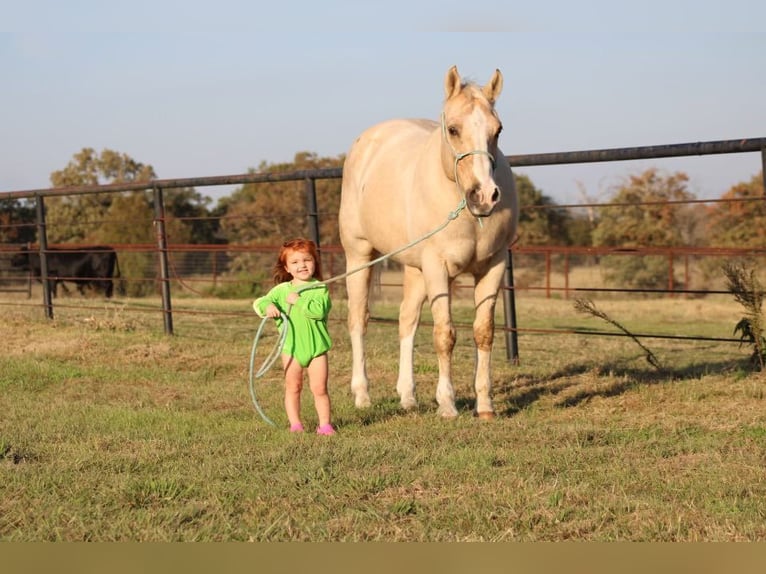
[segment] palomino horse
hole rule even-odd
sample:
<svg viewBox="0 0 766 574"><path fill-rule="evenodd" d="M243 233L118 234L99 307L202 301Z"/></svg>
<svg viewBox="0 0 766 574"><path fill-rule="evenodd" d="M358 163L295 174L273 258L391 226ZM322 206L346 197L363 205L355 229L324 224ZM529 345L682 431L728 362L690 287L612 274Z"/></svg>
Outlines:
<svg viewBox="0 0 766 574"><path fill-rule="evenodd" d="M339 216L340 236L350 271L362 267L378 254L399 251L393 258L404 265L404 294L399 316L400 361L397 388L404 409L416 406L413 360L414 339L423 303L428 299L434 320L433 340L438 360L439 373L436 394L439 415L453 418L457 413L451 376L452 354L457 335L452 321L450 286L458 275L469 272L474 278L475 319L473 327L476 350L475 381L476 413L485 419L495 416L491 396L491 351L494 335L494 308L506 266L508 250L518 222L517 196L511 169L497 143L502 126L494 107L504 82L498 69L484 87L462 81L455 66L445 74L445 98L440 122L421 119L391 120L369 128L356 140L345 159ZM348 321L353 357L351 388L357 408L370 405L363 338L369 316L370 268L347 275ZM445 228L419 242L448 218L452 218ZM400 250L410 242L416 242L412 247Z"/></svg>

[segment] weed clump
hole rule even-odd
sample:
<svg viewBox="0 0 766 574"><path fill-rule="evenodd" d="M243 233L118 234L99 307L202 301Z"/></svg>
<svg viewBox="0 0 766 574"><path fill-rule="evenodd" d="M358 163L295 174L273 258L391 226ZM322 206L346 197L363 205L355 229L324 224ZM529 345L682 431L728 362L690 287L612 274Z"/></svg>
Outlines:
<svg viewBox="0 0 766 574"><path fill-rule="evenodd" d="M751 344L753 348L751 362L756 369L764 370L766 363L766 338L764 334L764 321L762 313L764 290L759 281L753 266L742 262L723 264L723 271L727 280L727 288L734 296L735 300L743 306L746 315L735 325L734 334L739 333L741 343L745 342Z"/></svg>

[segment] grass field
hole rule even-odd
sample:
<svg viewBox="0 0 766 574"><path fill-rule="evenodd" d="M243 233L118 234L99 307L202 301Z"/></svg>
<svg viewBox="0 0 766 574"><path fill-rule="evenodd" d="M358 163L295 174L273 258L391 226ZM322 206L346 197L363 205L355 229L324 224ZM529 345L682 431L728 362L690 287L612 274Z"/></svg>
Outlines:
<svg viewBox="0 0 766 574"><path fill-rule="evenodd" d="M369 333L372 408L355 410L348 387L350 356L343 301L336 302L332 320L331 391L337 436L292 435L285 430L280 375L276 368L255 383L259 403L278 427L266 425L254 410L249 393L249 354L258 322L247 302L176 298L175 337L163 336L158 301L87 302L91 309L58 307L54 321L45 320L39 307L4 304L0 334L4 344L0 367L0 541L538 541L542 540L733 541L766 539L766 378L748 367L749 349L731 343L641 339L660 361L661 371L647 364L643 350L628 338L522 332L519 338L520 365L508 363L498 336L493 366L496 419L487 423L471 416L473 354L470 329L459 327L455 361L455 382L461 416L451 421L437 418L434 400L436 369L428 326L420 329L416 351L419 409L401 413L395 389L398 345L394 323L372 322ZM729 337L742 312L729 298L596 301L600 308L634 332ZM609 326L574 311L571 301L520 296L517 307L520 328L610 330ZM375 318L395 318L396 305L383 303L372 310ZM455 312L460 325L471 325L470 307L461 302ZM315 424L309 392L304 394L305 423ZM269 350L275 334L268 332L258 349L258 359Z"/></svg>

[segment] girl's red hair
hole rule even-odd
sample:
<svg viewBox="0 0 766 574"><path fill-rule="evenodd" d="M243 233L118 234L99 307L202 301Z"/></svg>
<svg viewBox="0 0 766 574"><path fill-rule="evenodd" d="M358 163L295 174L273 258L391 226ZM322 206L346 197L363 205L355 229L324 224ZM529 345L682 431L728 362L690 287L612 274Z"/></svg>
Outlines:
<svg viewBox="0 0 766 574"><path fill-rule="evenodd" d="M273 268L273 279L275 285L291 280L292 276L285 268L287 259L290 253L297 252L308 253L314 259L315 267L314 278L322 280L321 263L319 256L317 245L311 240L304 238L296 238L282 244L279 254L278 259Z"/></svg>

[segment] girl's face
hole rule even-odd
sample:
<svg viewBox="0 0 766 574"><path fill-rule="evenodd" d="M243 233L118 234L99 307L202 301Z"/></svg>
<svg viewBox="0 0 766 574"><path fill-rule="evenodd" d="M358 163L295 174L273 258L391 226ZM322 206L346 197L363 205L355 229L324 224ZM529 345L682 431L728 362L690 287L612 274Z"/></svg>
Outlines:
<svg viewBox="0 0 766 574"><path fill-rule="evenodd" d="M313 277L315 270L315 261L311 254L305 251L289 251L286 256L285 261L285 270L292 275L294 279L300 282L305 282Z"/></svg>

